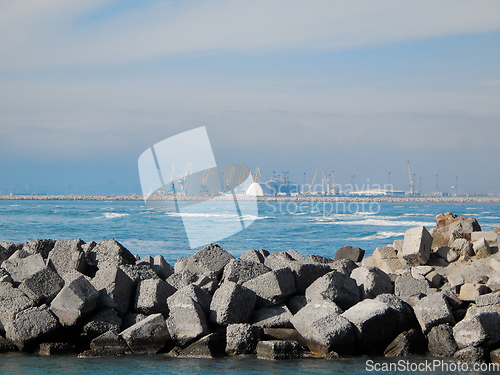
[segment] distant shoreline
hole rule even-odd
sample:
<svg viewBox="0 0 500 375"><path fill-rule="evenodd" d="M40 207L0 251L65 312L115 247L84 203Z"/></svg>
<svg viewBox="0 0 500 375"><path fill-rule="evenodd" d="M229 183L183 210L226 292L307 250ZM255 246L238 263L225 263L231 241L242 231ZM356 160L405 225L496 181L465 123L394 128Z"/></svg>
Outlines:
<svg viewBox="0 0 500 375"><path fill-rule="evenodd" d="M274 202L375 202L418 203L492 203L496 204L500 203L500 197L479 197L467 196L445 197L406 197L384 196L363 196L359 197L351 196L341 196L337 197L329 196L299 196L295 197L285 196L266 196L262 197L238 196L238 200L253 200ZM139 195L122 196L106 195L5 195L0 195L0 200L41 200L45 201L60 200L68 201L72 200L99 201L143 201L143 197ZM219 200L232 200L232 196L219 196L215 197L199 196L178 196L176 200L197 201L203 201L208 199ZM167 196L157 200L173 200L173 196Z"/></svg>

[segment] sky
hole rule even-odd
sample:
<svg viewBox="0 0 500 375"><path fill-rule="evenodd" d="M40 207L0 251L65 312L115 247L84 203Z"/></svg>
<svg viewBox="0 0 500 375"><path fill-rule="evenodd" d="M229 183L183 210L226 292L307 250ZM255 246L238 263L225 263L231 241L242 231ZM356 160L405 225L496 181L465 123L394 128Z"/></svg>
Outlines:
<svg viewBox="0 0 500 375"><path fill-rule="evenodd" d="M234 1L218 0L194 1L64 0L0 1L0 193L73 194L132 194L141 192L137 162L143 151L166 138L205 125L218 163L243 163L253 170L259 166L263 179L288 172L292 181L309 184L317 167L335 175L337 185L355 184L360 188L391 183L395 189L408 190L407 161L410 161L416 189L424 193L449 192L458 182L458 193L500 194L500 143L500 2L495 0L375 0L271 0Z"/></svg>

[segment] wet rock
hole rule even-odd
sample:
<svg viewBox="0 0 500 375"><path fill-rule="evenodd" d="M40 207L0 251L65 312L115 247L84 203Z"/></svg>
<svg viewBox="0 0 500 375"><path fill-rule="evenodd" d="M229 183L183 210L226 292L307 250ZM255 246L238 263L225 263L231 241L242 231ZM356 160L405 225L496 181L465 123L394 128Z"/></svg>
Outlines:
<svg viewBox="0 0 500 375"><path fill-rule="evenodd" d="M379 294L392 293L394 292L394 286L388 275L383 271L374 267L366 267L362 266L353 270L350 277L355 280L359 288L361 296L361 299L374 298Z"/></svg>
<svg viewBox="0 0 500 375"><path fill-rule="evenodd" d="M425 265L429 259L433 240L431 236L425 227L421 226L409 229L405 232L404 243L403 241L402 257L412 266Z"/></svg>
<svg viewBox="0 0 500 375"><path fill-rule="evenodd" d="M82 248L84 242L78 239L73 241L61 240L56 241L54 247L50 252L47 259L47 265L54 270L60 275L63 275L68 272L73 271L77 271L84 274L86 270L86 263L85 254Z"/></svg>
<svg viewBox="0 0 500 375"><path fill-rule="evenodd" d="M46 266L45 268L39 271L33 275L27 278L19 285L18 289L22 291L38 305L44 303L49 304L61 290L64 285L64 281L56 272Z"/></svg>
<svg viewBox="0 0 500 375"><path fill-rule="evenodd" d="M360 291L355 280L337 271L333 271L318 279L307 288L305 295L308 301L309 302L319 298L326 298L336 303L341 308L345 310L354 305L360 300Z"/></svg>
<svg viewBox="0 0 500 375"><path fill-rule="evenodd" d="M453 328L448 324L442 324L432 328L427 336L428 340L428 345L429 355L435 357L451 357L459 349L455 341L453 334Z"/></svg>
<svg viewBox="0 0 500 375"><path fill-rule="evenodd" d="M231 259L228 263L224 268L222 280L234 282L240 284L266 273L271 271L271 268L261 263L256 262L252 261L247 261L239 259Z"/></svg>
<svg viewBox="0 0 500 375"><path fill-rule="evenodd" d="M99 293L98 304L100 308L113 308L121 315L125 314L129 309L134 286L134 281L125 273L121 267L115 266L109 266L109 267L99 269L95 276L92 280L92 284Z"/></svg>
<svg viewBox="0 0 500 375"><path fill-rule="evenodd" d="M265 328L293 328L291 321L293 316L288 308L285 304L281 304L275 306L265 307L258 309L253 312L251 321L253 325L258 327Z"/></svg>
<svg viewBox="0 0 500 375"><path fill-rule="evenodd" d="M289 268L284 268L282 269L274 270L257 277L244 283L243 286L254 291L257 297L256 303L256 307L260 307L269 306L281 303L287 300L289 296L293 295L296 291L295 278L292 272Z"/></svg>
<svg viewBox="0 0 500 375"><path fill-rule="evenodd" d="M475 347L471 346L458 350L453 356L454 360L459 361L463 363L483 363L487 361L488 355L487 350L482 347Z"/></svg>
<svg viewBox="0 0 500 375"><path fill-rule="evenodd" d="M157 313L161 313L166 316L168 313L167 298L174 294L177 290L166 282L160 279L147 279L139 282L136 290L134 306L136 312L148 315Z"/></svg>
<svg viewBox="0 0 500 375"><path fill-rule="evenodd" d="M195 358L214 358L223 356L225 354L224 349L225 345L224 340L218 333L212 333L205 336L198 340L179 352L178 356L182 357Z"/></svg>
<svg viewBox="0 0 500 375"><path fill-rule="evenodd" d="M125 354L129 350L128 346L123 337L113 330L109 330L100 335L92 340L90 344L90 349L95 351L111 353L115 353L112 355L121 355Z"/></svg>
<svg viewBox="0 0 500 375"><path fill-rule="evenodd" d="M210 307L210 321L222 325L238 323L245 323L249 321L251 315L256 302L256 297L255 292L243 286L226 280L216 291L212 299Z"/></svg>
<svg viewBox="0 0 500 375"><path fill-rule="evenodd" d="M349 245L346 245L339 249L335 254L334 261L342 259L349 259L354 261L355 262L361 262L366 252L358 247L354 247Z"/></svg>
<svg viewBox="0 0 500 375"><path fill-rule="evenodd" d="M297 358L301 357L299 344L295 341L289 341L274 340L270 341L260 341L257 345L256 350L257 354L257 358L263 359L274 360L281 360Z"/></svg>
<svg viewBox="0 0 500 375"><path fill-rule="evenodd" d="M233 256L216 244L210 244L201 249L189 258L186 265L186 269L194 273L200 273L219 278L222 274L224 268L230 260L234 259Z"/></svg>
<svg viewBox="0 0 500 375"><path fill-rule="evenodd" d="M83 325L81 336L85 338L93 339L109 331L119 332L123 321L122 320L114 309L108 308L100 311L86 319ZM135 321L130 325L137 323Z"/></svg>
<svg viewBox="0 0 500 375"><path fill-rule="evenodd" d="M64 286L51 303L50 307L63 326L71 326L77 323L77 321L93 312L97 306L97 300L99 296L99 292L94 287L84 276L80 276L72 281L64 285Z"/></svg>
<svg viewBox="0 0 500 375"><path fill-rule="evenodd" d="M408 355L424 353L427 351L427 342L424 336L418 329L412 328L411 330L400 333L388 346L384 351L384 355L393 357L398 356L408 356Z"/></svg>
<svg viewBox="0 0 500 375"><path fill-rule="evenodd" d="M162 315L159 313L151 315L120 333L120 336L124 339L131 351L135 354L155 354L162 350L170 339L170 335L166 325L165 320Z"/></svg>
<svg viewBox="0 0 500 375"><path fill-rule="evenodd" d="M453 315L447 299L442 293L438 293L422 298L414 307L414 311L418 321L424 334L428 333L432 327L447 323L454 325L455 323Z"/></svg>
<svg viewBox="0 0 500 375"><path fill-rule="evenodd" d="M14 283L20 283L32 276L38 272L44 270L46 267L44 260L40 254L35 254L29 256L25 258L17 258L5 260L2 264L2 268L4 268L10 275Z"/></svg>
<svg viewBox="0 0 500 375"><path fill-rule="evenodd" d="M255 354L256 345L261 339L263 335L263 331L262 328L243 323L244 324L231 324L227 326L226 333L226 346L225 350L228 355Z"/></svg>

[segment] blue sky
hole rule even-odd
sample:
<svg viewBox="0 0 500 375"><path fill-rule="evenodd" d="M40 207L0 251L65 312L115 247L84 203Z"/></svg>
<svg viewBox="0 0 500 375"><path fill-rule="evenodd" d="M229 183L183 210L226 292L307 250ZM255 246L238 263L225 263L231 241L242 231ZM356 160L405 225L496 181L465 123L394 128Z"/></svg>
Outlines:
<svg viewBox="0 0 500 375"><path fill-rule="evenodd" d="M221 163L244 163L252 169L259 166L265 177L289 170L291 179L302 184L304 171L308 182L317 167L335 171L337 183L350 184L354 175L356 184L385 184L391 171L391 181L397 189L408 189L406 161L410 160L419 185L421 179L424 194L434 191L438 174L439 190L448 192L459 175L459 191L500 194L500 176L498 172L500 124L500 7L499 1L425 0L403 2L394 0L306 1L201 1L22 0L0 4L0 192L30 192L124 194L140 192L137 159L146 148L170 136L203 125L207 127L217 161Z"/></svg>

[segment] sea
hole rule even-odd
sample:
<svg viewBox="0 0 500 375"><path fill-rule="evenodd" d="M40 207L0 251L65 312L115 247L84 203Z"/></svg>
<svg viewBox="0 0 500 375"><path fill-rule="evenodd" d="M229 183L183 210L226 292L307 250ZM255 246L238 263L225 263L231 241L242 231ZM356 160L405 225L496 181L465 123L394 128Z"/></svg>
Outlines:
<svg viewBox="0 0 500 375"><path fill-rule="evenodd" d="M500 204L484 203L468 203L356 202L337 202L333 204L305 200L301 202L258 202L258 210L251 225L230 237L216 242L237 258L249 249L265 249L271 252L294 249L304 256L313 254L333 258L337 250L344 245L357 246L365 250L367 257L378 247L384 246L404 237L404 232L411 227L424 226L429 229L435 226L435 216L442 212L475 217L484 231L500 227ZM24 242L32 239L43 238L91 241L99 242L104 239L115 239L138 257L161 255L173 266L179 257L189 257L200 248L191 249L184 227L182 216L174 212L150 208L143 201L99 200L0 200L0 241ZM368 374L376 372L402 374L440 373L445 374L468 373L483 374L499 372L484 368L458 367L455 362L415 356L395 359L360 357L337 360L307 359L274 362L248 357L236 357L217 359L177 359L160 355L86 359L69 356L44 356L19 353L0 353L0 373L13 374L179 374L255 374L260 373L283 374L295 373L308 374Z"/></svg>

